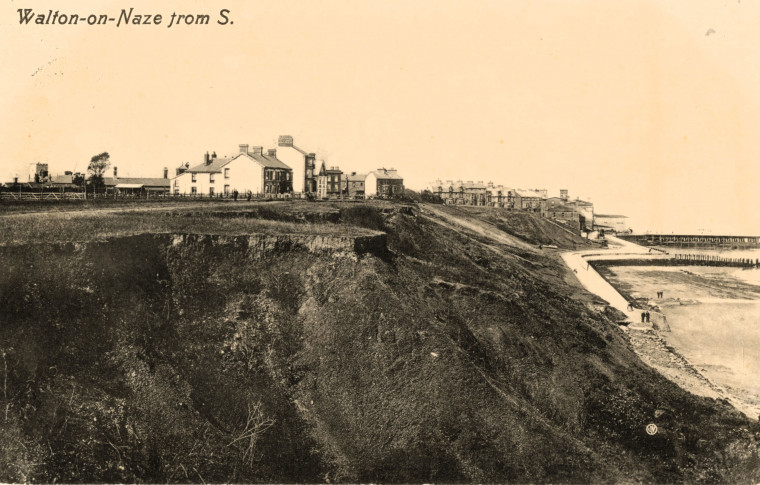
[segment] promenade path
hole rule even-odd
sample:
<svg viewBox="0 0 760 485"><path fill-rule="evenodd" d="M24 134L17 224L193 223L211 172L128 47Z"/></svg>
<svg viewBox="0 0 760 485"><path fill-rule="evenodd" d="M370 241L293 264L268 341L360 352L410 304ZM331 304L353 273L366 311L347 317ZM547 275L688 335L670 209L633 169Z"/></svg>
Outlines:
<svg viewBox="0 0 760 485"><path fill-rule="evenodd" d="M609 248L562 253L563 260L574 272L581 283L586 289L607 301L610 305L624 313L629 324L624 328L636 353L645 363L682 388L695 394L715 399L725 400L751 419L756 419L760 413L760 405L757 401L739 396L712 382L683 356L672 348L664 337L654 330L651 323L641 324L641 310L628 311L628 302L605 280L589 265L587 261L611 259L663 259L671 256L660 253L650 253L648 248L607 235Z"/></svg>
<svg viewBox="0 0 760 485"><path fill-rule="evenodd" d="M651 253L649 248L625 241L613 236L606 236L609 248L567 252L563 253L562 257L568 267L573 270L580 283L589 291L597 295L608 302L611 306L624 313L630 328L639 329L651 329L651 324L641 324L641 310L635 309L631 312L628 308L628 301L589 265L589 261L616 259L664 259L669 257L660 253Z"/></svg>

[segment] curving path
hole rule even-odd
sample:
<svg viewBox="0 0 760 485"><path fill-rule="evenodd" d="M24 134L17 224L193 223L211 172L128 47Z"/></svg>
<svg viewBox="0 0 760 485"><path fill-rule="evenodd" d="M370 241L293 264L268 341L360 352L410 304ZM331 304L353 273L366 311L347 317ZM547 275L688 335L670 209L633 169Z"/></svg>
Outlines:
<svg viewBox="0 0 760 485"><path fill-rule="evenodd" d="M641 310L629 311L628 306L628 301L589 265L589 261L617 259L663 259L669 257L658 253L653 255L648 248L611 236L606 236L610 248L568 252L563 253L562 257L565 263L575 274L578 279L585 288L605 300L612 306L625 314L631 328L647 329L651 328L651 324L640 324L640 318Z"/></svg>

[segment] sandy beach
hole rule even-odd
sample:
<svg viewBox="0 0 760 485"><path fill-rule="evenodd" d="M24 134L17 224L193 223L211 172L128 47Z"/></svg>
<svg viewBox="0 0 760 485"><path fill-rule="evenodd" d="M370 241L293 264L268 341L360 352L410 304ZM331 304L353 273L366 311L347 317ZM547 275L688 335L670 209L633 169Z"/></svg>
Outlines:
<svg viewBox="0 0 760 485"><path fill-rule="evenodd" d="M725 400L751 418L757 419L760 411L760 325L760 286L752 284L756 275L732 268L686 267L628 267L610 267L605 273L606 278L627 298L648 299L666 318L671 331L658 331L651 329L632 329L628 331L632 344L642 360L685 389L696 394ZM658 291L664 291L664 298L655 298Z"/></svg>

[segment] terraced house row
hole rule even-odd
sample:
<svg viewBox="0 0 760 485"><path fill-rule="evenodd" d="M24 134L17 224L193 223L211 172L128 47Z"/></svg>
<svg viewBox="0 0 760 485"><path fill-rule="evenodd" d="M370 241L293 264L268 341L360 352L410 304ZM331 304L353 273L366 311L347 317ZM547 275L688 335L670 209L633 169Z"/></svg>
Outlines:
<svg viewBox="0 0 760 485"><path fill-rule="evenodd" d="M567 189L561 189L559 197L548 197L547 189L517 189L482 181L445 181L438 180L428 184L426 190L439 198L446 204L453 205L463 205L486 206L529 211L539 213L544 217L566 223L581 230L592 230L594 225L594 211L592 203L578 199L570 200Z"/></svg>
<svg viewBox="0 0 760 485"><path fill-rule="evenodd" d="M305 151L294 144L292 135L281 135L278 140L278 148L265 150L262 146L239 145L239 151L232 156L222 158L217 156L216 152L204 154L203 162L197 165L185 164L176 169L176 175L172 180L171 193L175 195L218 196L229 196L233 194L254 194L258 196L276 197L287 194L324 199L333 198L354 198L393 197L402 195L404 191L403 179L396 170L383 168L362 174L353 173L346 175L337 166L326 166L324 161L320 161L318 169L316 153Z"/></svg>

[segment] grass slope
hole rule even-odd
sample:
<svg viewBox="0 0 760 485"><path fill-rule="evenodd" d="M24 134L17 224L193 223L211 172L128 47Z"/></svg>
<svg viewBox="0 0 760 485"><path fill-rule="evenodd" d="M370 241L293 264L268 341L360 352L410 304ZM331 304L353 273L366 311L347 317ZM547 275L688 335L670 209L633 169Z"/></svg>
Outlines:
<svg viewBox="0 0 760 485"><path fill-rule="evenodd" d="M335 258L294 251L254 260L232 240L195 239L172 247L164 236L140 235L103 242L4 247L0 253L0 347L3 351L3 425L0 429L0 481L120 482L358 482L708 482L755 483L760 479L756 425L723 403L689 395L642 364L633 353L624 333L602 314L591 311L565 281L566 268L536 251L516 248L435 218L358 205L339 208L341 231L386 230L390 257ZM539 231L552 231L534 216L484 212L467 215L493 227L495 218ZM534 237L559 245L576 243L548 232ZM643 428L655 422L661 431L650 437Z"/></svg>

